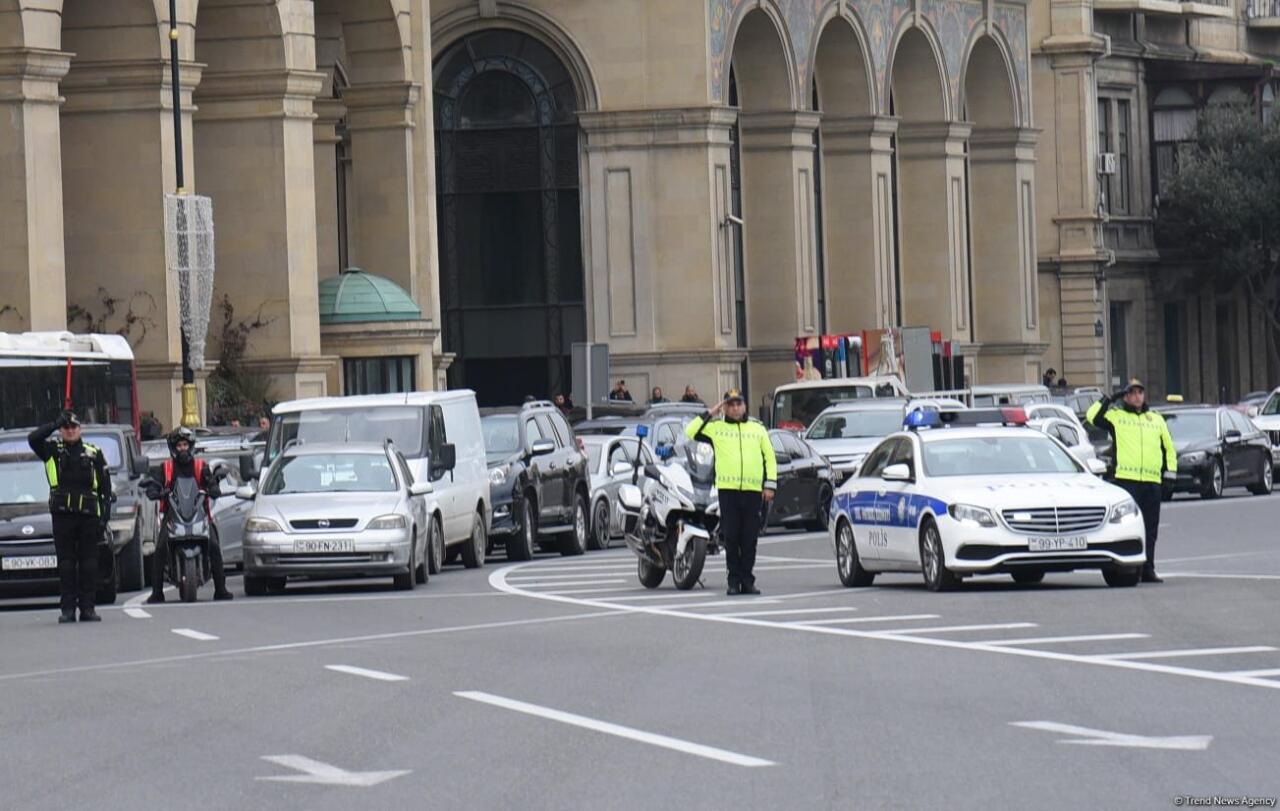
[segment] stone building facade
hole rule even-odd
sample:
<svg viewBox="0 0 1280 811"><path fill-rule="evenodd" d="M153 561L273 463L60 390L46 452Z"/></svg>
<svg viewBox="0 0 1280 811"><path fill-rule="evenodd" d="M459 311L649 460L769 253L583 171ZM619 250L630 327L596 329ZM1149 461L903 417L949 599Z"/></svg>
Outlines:
<svg viewBox="0 0 1280 811"><path fill-rule="evenodd" d="M610 344L614 374L636 390L746 386L754 399L791 377L796 337L899 325L928 325L962 346L974 381L1036 381L1047 345L1036 210L1037 124L1032 115L1032 26L1025 3L986 0L242 0L178 1L187 186L215 201L219 297L269 323L250 342L251 365L273 376L280 398L322 393L344 384L332 371L345 346L372 346L352 324L326 344L318 303L320 283L355 264L405 290L421 312L395 351L413 353L418 386L469 385L489 403L569 389L569 346L583 339ZM174 285L165 277L160 200L174 186L166 0L0 0L0 287L8 293L0 330L61 328L69 304L92 308L104 294L126 300L142 289L155 297L154 325L136 346L144 408L177 412L179 333Z"/></svg>
<svg viewBox="0 0 1280 811"><path fill-rule="evenodd" d="M1268 358L1269 329L1257 305L1239 291L1202 285L1197 268L1157 241L1154 230L1162 184L1176 167L1179 151L1193 138L1197 111L1218 101L1241 100L1254 104L1259 116L1270 117L1277 89L1269 64L1280 54L1280 6L1270 0L1171 2L1167 0L1035 0L1031 6L1032 74L1042 135L1038 150L1039 260L1042 318L1051 347L1044 360L1074 384L1116 386L1133 375L1148 381L1155 395L1174 393L1195 401L1234 402L1247 391L1270 388L1280 377L1280 370Z"/></svg>

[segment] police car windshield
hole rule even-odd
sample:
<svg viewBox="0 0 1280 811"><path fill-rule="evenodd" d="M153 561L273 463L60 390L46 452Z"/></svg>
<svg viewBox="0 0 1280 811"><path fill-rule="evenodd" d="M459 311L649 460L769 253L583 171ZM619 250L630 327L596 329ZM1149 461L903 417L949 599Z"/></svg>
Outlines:
<svg viewBox="0 0 1280 811"><path fill-rule="evenodd" d="M379 454L319 454L288 457L281 460L274 469L263 490L264 495L327 492L393 492L397 489L394 474L386 456Z"/></svg>
<svg viewBox="0 0 1280 811"><path fill-rule="evenodd" d="M923 442L923 460L925 473L931 477L1035 474L1072 474L1081 472L1081 468L1069 454L1045 436L997 436L967 437Z"/></svg>
<svg viewBox="0 0 1280 811"><path fill-rule="evenodd" d="M48 498L49 490L43 464L35 459L0 459L0 504L8 505L15 504L30 504L43 502Z"/></svg>
<svg viewBox="0 0 1280 811"><path fill-rule="evenodd" d="M863 411L850 411L824 415L816 420L807 433L806 438L812 440L866 438L877 438L886 436L899 430L903 422L903 409L871 409Z"/></svg>
<svg viewBox="0 0 1280 811"><path fill-rule="evenodd" d="M1184 412L1164 415L1171 435L1176 443L1213 439L1217 436L1218 417L1215 412Z"/></svg>

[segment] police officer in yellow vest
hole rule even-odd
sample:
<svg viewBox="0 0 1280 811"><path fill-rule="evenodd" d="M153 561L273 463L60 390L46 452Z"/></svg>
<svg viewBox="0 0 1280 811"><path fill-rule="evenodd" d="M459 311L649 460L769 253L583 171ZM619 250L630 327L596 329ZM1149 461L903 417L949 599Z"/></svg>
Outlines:
<svg viewBox="0 0 1280 811"><path fill-rule="evenodd" d="M720 526L726 550L728 594L761 594L756 586L753 573L763 503L772 499L777 486L777 462L767 431L763 425L747 416L745 400L738 389L730 389L721 403L693 420L685 430L689 438L710 443L715 451L716 482L721 520ZM724 419L716 419L723 411Z"/></svg>
<svg viewBox="0 0 1280 811"><path fill-rule="evenodd" d="M28 440L32 451L44 461L50 489L49 505L51 510L61 592L61 623L75 623L78 604L81 622L98 622L100 618L93 606L98 577L97 548L103 532L103 522L112 499L111 477L105 458L100 449L83 441L81 437L81 424L74 413L64 410L57 421L43 425L29 435ZM55 431L60 435L56 440L51 438Z"/></svg>
<svg viewBox="0 0 1280 811"><path fill-rule="evenodd" d="M1113 438L1113 458L1110 475L1113 482L1127 491L1137 504L1143 516L1145 528L1147 560L1142 573L1142 583L1163 583L1155 571L1154 560L1161 508L1162 478L1177 474L1177 456L1175 447L1164 418L1147 407L1145 386L1135 377L1120 393L1104 398L1089 408L1085 418L1092 424L1108 432Z"/></svg>

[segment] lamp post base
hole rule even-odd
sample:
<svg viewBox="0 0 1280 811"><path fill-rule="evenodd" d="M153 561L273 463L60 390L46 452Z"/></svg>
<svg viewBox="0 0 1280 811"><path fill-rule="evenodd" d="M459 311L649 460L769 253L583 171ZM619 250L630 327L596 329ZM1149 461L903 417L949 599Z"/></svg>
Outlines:
<svg viewBox="0 0 1280 811"><path fill-rule="evenodd" d="M181 425L190 428L198 427L201 423L198 404L197 389L195 383L184 383L182 387L182 410Z"/></svg>

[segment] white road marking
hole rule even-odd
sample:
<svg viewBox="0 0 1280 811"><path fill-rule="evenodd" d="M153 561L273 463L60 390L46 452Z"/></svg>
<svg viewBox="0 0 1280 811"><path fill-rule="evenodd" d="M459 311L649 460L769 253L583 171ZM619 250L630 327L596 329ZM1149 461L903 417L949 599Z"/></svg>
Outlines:
<svg viewBox="0 0 1280 811"><path fill-rule="evenodd" d="M677 591L654 593L648 593L601 598L603 600L615 601L628 600L649 600L670 599L703 598L717 596L717 592L706 590L694 592ZM728 605L730 600L723 603Z"/></svg>
<svg viewBox="0 0 1280 811"><path fill-rule="evenodd" d="M940 616L935 614L920 614L914 615L877 616L863 617L837 618L817 620L806 620L794 621L793 625L835 625L895 621L900 621L936 619Z"/></svg>
<svg viewBox="0 0 1280 811"><path fill-rule="evenodd" d="M209 634L192 629L186 628L176 628L171 630L175 634L199 641L216 641L220 639L218 636Z"/></svg>
<svg viewBox="0 0 1280 811"><path fill-rule="evenodd" d="M1262 550L1258 551L1235 553L1230 553L1161 559L1161 565L1176 563L1209 560L1231 559L1245 557L1262 556L1280 554L1280 550Z"/></svg>
<svg viewBox="0 0 1280 811"><path fill-rule="evenodd" d="M708 603L688 604L663 604L663 608L671 609L694 608L705 608L729 606L756 605L777 605L782 604L781 600L774 598L757 598L745 600L741 597L721 600ZM709 596L717 596L718 592L709 591L700 593L686 593L679 595L686 597ZM615 599L625 599L623 598L611 598Z"/></svg>
<svg viewBox="0 0 1280 811"><path fill-rule="evenodd" d="M123 610L124 614L133 618L142 619L151 618L151 614L141 608L125 607Z"/></svg>
<svg viewBox="0 0 1280 811"><path fill-rule="evenodd" d="M1166 572L1160 576L1175 578L1198 578L1221 579L1235 579L1260 581L1273 580L1280 580L1280 575L1229 574L1207 573L1198 573Z"/></svg>
<svg viewBox="0 0 1280 811"><path fill-rule="evenodd" d="M514 595L584 607L590 607L623 613L644 614L809 633L910 644L1103 667L1117 668L1253 687L1280 690L1280 681L1143 661L1113 660L1067 652L1015 647L1005 647L951 639L923 637L902 633L892 634L876 631L795 623L782 623L752 618L726 617L713 613L699 613L663 606L620 604L543 592L526 591L506 582L506 574L520 570L520 563L493 570L489 576L489 584L494 588ZM824 595L845 594L858 591L854 589L831 589L813 594ZM54 674L50 673L29 673L0 677L0 681L16 678Z"/></svg>
<svg viewBox="0 0 1280 811"><path fill-rule="evenodd" d="M914 628L890 629L872 632L878 634L890 635L899 634L947 633L956 632L964 632L982 630L994 630L1038 627L1036 623L1018 622L1016 623L984 624Z"/></svg>
<svg viewBox="0 0 1280 811"><path fill-rule="evenodd" d="M571 589L563 591L548 591L543 593L567 595L586 594L612 593L633 591L636 588L632 586L622 586L624 587L601 588L579 589ZM604 599L617 599L615 598L601 598Z"/></svg>
<svg viewBox="0 0 1280 811"><path fill-rule="evenodd" d="M1174 650L1134 652L1099 655L1095 658L1114 660L1131 660L1165 658L1175 658L1231 654L1265 652L1271 652L1277 649L1269 646L1246 646L1244 647L1228 647Z"/></svg>
<svg viewBox="0 0 1280 811"><path fill-rule="evenodd" d="M1002 639L985 640L974 644L1002 646L1042 644L1094 641L1102 641L1149 638L1149 634L1139 633L1115 633L1113 634L1103 634L1068 636Z"/></svg>
<svg viewBox="0 0 1280 811"><path fill-rule="evenodd" d="M377 680L391 682L408 681L409 677L399 675L385 672L346 665L324 665L328 670Z"/></svg>
<svg viewBox="0 0 1280 811"><path fill-rule="evenodd" d="M1247 677L1265 677L1280 676L1280 669L1271 669L1267 670L1241 671L1230 672L1230 675Z"/></svg>
<svg viewBox="0 0 1280 811"><path fill-rule="evenodd" d="M145 589L127 600L123 605L124 612L127 616L138 619L144 619L151 618L151 614L141 607L150 596L151 592ZM169 586L164 589L164 593L169 594L176 594L176 587Z"/></svg>
<svg viewBox="0 0 1280 811"><path fill-rule="evenodd" d="M570 580L581 579L584 577L612 577L622 573L620 572L608 572L610 573L591 574L585 575L581 573L567 574L555 574L522 576L517 578L513 578L511 582L528 583L547 581Z"/></svg>
<svg viewBox="0 0 1280 811"><path fill-rule="evenodd" d="M410 773L408 770L352 772L299 755L262 756L262 759L303 773L302 774L258 777L257 780L361 787L370 787Z"/></svg>
<svg viewBox="0 0 1280 811"><path fill-rule="evenodd" d="M1198 751L1207 749L1212 739L1210 735L1190 736L1146 736L1106 731L1046 721L1034 721L1032 722L1014 722L1010 725L1073 736L1073 739L1057 741L1066 744Z"/></svg>
<svg viewBox="0 0 1280 811"><path fill-rule="evenodd" d="M737 617L765 616L782 615L824 613L847 612L857 611L855 607L821 607L819 608L788 609L724 613L720 616Z"/></svg>
<svg viewBox="0 0 1280 811"><path fill-rule="evenodd" d="M558 710L477 691L456 691L455 696L562 723L730 764L745 767L761 767L777 765L770 761L730 751L644 731Z"/></svg>
<svg viewBox="0 0 1280 811"><path fill-rule="evenodd" d="M605 579L577 580L565 582L546 582L541 580L529 582L522 582L520 585L527 587L540 588L556 588L578 586L590 586L627 583L627 580L620 578Z"/></svg>

